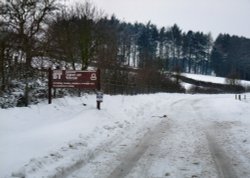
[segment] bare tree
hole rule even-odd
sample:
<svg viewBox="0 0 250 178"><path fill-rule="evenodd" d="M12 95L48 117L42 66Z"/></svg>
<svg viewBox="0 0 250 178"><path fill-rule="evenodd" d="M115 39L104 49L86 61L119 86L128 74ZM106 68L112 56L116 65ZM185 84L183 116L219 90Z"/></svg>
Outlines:
<svg viewBox="0 0 250 178"><path fill-rule="evenodd" d="M16 36L16 40L15 42L19 44L19 48L25 53L25 59L27 67L31 67L31 62L37 47L36 43L43 33L46 26L46 22L50 16L56 9L56 0L8 0L0 4L0 19L2 24L7 27L9 31L13 32Z"/></svg>
<svg viewBox="0 0 250 178"><path fill-rule="evenodd" d="M82 70L88 69L87 68L91 60L93 60L95 51L97 46L97 31L96 24L98 21L102 16L102 12L97 9L92 3L88 1L83 1L85 2L80 4L76 4L75 8L71 9L73 10L76 17L78 17L79 22L78 20L77 31L78 31L77 36L77 43L79 51L79 55L82 66Z"/></svg>
<svg viewBox="0 0 250 178"><path fill-rule="evenodd" d="M29 97L28 99L30 88L29 90L28 81L29 77L33 76L33 73L31 72L32 66L32 58L36 56L40 53L38 45L41 38L42 38L44 31L46 27L46 23L56 9L56 0L8 0L0 2L0 31L4 31L10 34L10 38L15 42L10 43L10 49L16 51L12 54L16 56L16 55L23 54L22 59L25 63L25 67L21 69L24 71L22 76L24 80L26 85L25 90L25 94L24 98L26 107L28 105ZM7 50L3 42L2 45L1 50L1 56L3 62L9 50L5 51ZM7 66L9 71L15 72L16 71L11 69L14 65L8 64ZM9 59L13 59L13 57L7 55ZM21 58L20 55L14 58Z"/></svg>
<svg viewBox="0 0 250 178"><path fill-rule="evenodd" d="M7 38L6 40L7 35L2 32L1 31L0 38L0 72L1 70L0 75L0 80L1 78L0 85L1 86L0 91L4 91L6 86L6 75L5 66L6 60L6 56L5 52L7 47Z"/></svg>
<svg viewBox="0 0 250 178"><path fill-rule="evenodd" d="M76 70L76 63L80 63L82 66L82 70L86 70L90 62L94 58L94 54L96 50L97 42L97 32L96 24L100 17L102 13L96 9L94 5L87 1L75 5L70 8L64 8L61 12L57 14L57 18L51 23L48 31L47 38L54 41L50 40L50 48L51 52L50 55L53 55L55 59L63 60L71 64L72 68Z"/></svg>

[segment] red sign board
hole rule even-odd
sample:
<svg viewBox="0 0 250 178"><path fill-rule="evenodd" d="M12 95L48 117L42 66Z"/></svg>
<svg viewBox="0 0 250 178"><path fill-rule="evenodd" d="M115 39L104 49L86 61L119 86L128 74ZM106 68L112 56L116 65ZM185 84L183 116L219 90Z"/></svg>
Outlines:
<svg viewBox="0 0 250 178"><path fill-rule="evenodd" d="M67 70L53 70L51 80L52 88L70 88L89 89L94 89L98 88L98 75L96 71L85 71Z"/></svg>

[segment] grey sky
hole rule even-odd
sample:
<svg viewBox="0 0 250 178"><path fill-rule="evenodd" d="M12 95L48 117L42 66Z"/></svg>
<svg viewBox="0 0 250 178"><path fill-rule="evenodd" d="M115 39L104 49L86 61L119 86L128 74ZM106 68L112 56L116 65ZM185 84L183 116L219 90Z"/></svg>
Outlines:
<svg viewBox="0 0 250 178"><path fill-rule="evenodd" d="M250 0L91 0L98 8L104 10L108 15L114 14L120 19L132 23L136 21L144 23L150 21L159 27L169 27L175 23L178 24L183 31L191 30L196 31L211 32L214 39L220 33L228 33L232 35L244 36L250 38Z"/></svg>

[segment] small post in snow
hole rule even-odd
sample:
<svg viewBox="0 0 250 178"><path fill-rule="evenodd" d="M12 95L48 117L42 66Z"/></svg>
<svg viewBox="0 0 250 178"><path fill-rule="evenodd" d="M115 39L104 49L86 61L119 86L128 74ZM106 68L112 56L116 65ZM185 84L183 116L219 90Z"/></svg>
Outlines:
<svg viewBox="0 0 250 178"><path fill-rule="evenodd" d="M103 92L99 91L98 91L96 95L97 105L97 109L100 110L101 108L101 102L103 102Z"/></svg>
<svg viewBox="0 0 250 178"><path fill-rule="evenodd" d="M97 109L100 110L101 108L101 103L103 100L103 93L101 91L101 82L100 78L101 74L100 73L100 69L97 69L97 93L96 97L97 105Z"/></svg>
<svg viewBox="0 0 250 178"><path fill-rule="evenodd" d="M48 70L48 104L51 104L52 102L52 71L50 67Z"/></svg>

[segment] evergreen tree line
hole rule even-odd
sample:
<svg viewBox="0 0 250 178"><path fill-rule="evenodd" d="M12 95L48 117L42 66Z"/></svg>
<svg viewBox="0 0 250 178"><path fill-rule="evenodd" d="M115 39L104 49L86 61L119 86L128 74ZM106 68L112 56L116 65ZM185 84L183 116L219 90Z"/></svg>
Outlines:
<svg viewBox="0 0 250 178"><path fill-rule="evenodd" d="M246 37L231 36L227 34L220 34L214 43L213 49L211 53L211 64L213 69L215 73L219 76L235 79L243 79L250 80L250 39L244 38Z"/></svg>
<svg viewBox="0 0 250 178"><path fill-rule="evenodd" d="M46 67L56 64L60 68L84 70L91 66L97 67L102 70L102 85L104 90L109 93L124 93L145 92L168 91L183 91L177 82L174 83L166 77L165 71L188 72L203 74L210 74L214 71L217 75L228 76L234 72L238 74L241 78L249 79L249 65L250 61L249 56L249 39L226 35L219 35L214 44L211 35L193 31L183 32L177 24L167 28L163 27L159 29L155 25L150 22L146 24L138 23L127 23L119 20L114 15L110 17L106 16L92 4L88 2L69 8L64 7L55 0L30 0L26 1L14 0L10 0L5 2L0 2L0 67L1 91L8 90L12 80L23 80L28 86L28 81L32 78L40 77L45 75L41 66ZM33 67L38 64L41 67Z"/></svg>

